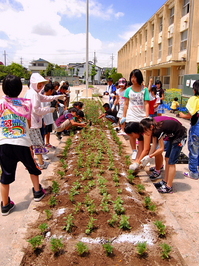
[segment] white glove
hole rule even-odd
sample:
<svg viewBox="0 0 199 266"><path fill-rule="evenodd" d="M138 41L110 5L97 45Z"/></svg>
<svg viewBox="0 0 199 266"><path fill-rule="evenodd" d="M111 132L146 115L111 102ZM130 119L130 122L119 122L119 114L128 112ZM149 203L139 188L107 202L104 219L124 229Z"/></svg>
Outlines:
<svg viewBox="0 0 199 266"><path fill-rule="evenodd" d="M55 107L50 107L50 113L52 113L57 109Z"/></svg>
<svg viewBox="0 0 199 266"><path fill-rule="evenodd" d="M113 97L116 95L113 93L111 93L110 96Z"/></svg>
<svg viewBox="0 0 199 266"><path fill-rule="evenodd" d="M139 167L140 166L139 163L134 162L134 163L129 166L129 169L132 170L137 170Z"/></svg>
<svg viewBox="0 0 199 266"><path fill-rule="evenodd" d="M150 159L149 155L148 155L144 157L141 161L143 167L145 167L150 160L151 158Z"/></svg>
<svg viewBox="0 0 199 266"><path fill-rule="evenodd" d="M59 99L64 101L66 99L66 95L63 94L59 96L58 99Z"/></svg>

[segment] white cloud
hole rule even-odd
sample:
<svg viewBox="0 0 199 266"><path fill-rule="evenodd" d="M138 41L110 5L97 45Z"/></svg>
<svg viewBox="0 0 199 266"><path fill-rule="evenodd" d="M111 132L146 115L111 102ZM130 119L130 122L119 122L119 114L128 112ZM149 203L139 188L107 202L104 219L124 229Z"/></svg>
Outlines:
<svg viewBox="0 0 199 266"><path fill-rule="evenodd" d="M124 41L128 41L141 27L145 24L143 23L136 23L138 24L134 24L129 26L129 30L128 30L122 34L119 35L121 39L126 40Z"/></svg>
<svg viewBox="0 0 199 266"><path fill-rule="evenodd" d="M8 1L0 4L0 31L4 32L8 37L10 39L6 40L0 39L0 46L5 49L12 61L19 63L19 59L23 58L24 65L27 67L32 60L35 59L42 58L53 63L62 64L66 64L70 62L80 62L85 60L86 34L82 33L74 34L67 29L67 24L65 27L60 24L63 15L70 17L80 17L86 14L86 2L82 0L28 0L18 0L17 4L10 6ZM118 18L124 15L121 12L115 13L112 6L105 8L98 2L95 0L90 0L90 15L92 16L99 17L104 20L108 20L115 16ZM98 39L89 34L89 48L91 52L89 60L92 60L94 51L98 54L102 53L104 45L101 40ZM108 62L110 56L104 55L100 57L101 62L100 66L103 66L106 57ZM106 54L113 52L114 47L110 47L107 43L106 50Z"/></svg>
<svg viewBox="0 0 199 266"><path fill-rule="evenodd" d="M119 18L124 16L124 13L122 12L117 12L115 15L116 18Z"/></svg>

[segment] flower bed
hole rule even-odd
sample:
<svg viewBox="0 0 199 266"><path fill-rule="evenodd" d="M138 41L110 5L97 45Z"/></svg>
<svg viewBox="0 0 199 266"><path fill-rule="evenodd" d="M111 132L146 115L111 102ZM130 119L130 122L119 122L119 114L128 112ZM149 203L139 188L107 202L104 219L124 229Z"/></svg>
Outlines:
<svg viewBox="0 0 199 266"><path fill-rule="evenodd" d="M54 178L50 181L52 185L48 190L48 194L37 209L41 213L38 221L30 226L27 238L29 242L21 265L88 265L161 265L183 265L178 263L182 260L176 248L171 242L170 236L171 228L166 228L163 219L158 213L158 208L147 193L139 178L134 176L132 171L128 170L131 161L115 131L110 124L97 120L101 106L97 101L86 101L85 112L92 125L80 131L74 136L67 138L64 150L60 156L60 162L56 165Z"/></svg>

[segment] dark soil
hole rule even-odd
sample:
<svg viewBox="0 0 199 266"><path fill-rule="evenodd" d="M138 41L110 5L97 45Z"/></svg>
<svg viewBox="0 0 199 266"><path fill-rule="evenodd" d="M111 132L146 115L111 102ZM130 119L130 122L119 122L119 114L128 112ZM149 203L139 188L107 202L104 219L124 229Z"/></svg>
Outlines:
<svg viewBox="0 0 199 266"><path fill-rule="evenodd" d="M112 136L111 131L107 128L102 131L100 127L95 126L78 133L73 137L67 139L66 148L60 156L60 162L56 164L55 168L54 177L49 178L49 182L57 181L60 187L59 193L53 193L52 188L47 189L48 194L37 208L40 216L36 223L30 225L28 231L27 240L42 233L38 227L43 223L48 223L47 235L45 232L43 243L39 250L33 250L31 245L28 244L21 266L34 265L44 266L65 265L99 266L110 265L152 265L184 265L181 257L177 249L171 241L170 235L172 232L172 228L167 228L166 236L161 238L158 233L157 228L154 224L155 221L160 220L164 222L164 217L160 217L158 213L158 206L156 211L151 211L145 207L145 200L146 196L150 196L146 192L138 193L137 184L141 184L138 176L129 184L128 177L129 158L124 149L121 151ZM107 223L115 212L115 202L119 196L123 201L124 213L119 214L119 220L113 227ZM60 238L65 246L57 253L52 252L50 242L51 238ZM166 243L172 247L172 251L168 260L161 257L161 243ZM78 254L76 244L80 241L84 242L89 248L89 252L82 256ZM147 252L142 256L138 255L137 250L137 243L147 241ZM120 220L123 215L128 216L131 229L125 229L120 228ZM67 225L67 218L70 213L74 218L73 223L74 225L69 232L63 229ZM114 249L111 255L107 256L102 244L107 242L111 243ZM93 231L89 234L85 234L91 216L95 219ZM49 202L53 195L57 200L57 205L50 207ZM53 214L51 219L47 220L47 218L45 210L51 210ZM79 194L72 197L73 186ZM107 211L102 210L105 205L109 208ZM111 198L107 199L107 193ZM104 178L107 182L103 184ZM70 147L70 140L73 141ZM76 187L80 184L80 188ZM104 202L108 203L103 205Z"/></svg>

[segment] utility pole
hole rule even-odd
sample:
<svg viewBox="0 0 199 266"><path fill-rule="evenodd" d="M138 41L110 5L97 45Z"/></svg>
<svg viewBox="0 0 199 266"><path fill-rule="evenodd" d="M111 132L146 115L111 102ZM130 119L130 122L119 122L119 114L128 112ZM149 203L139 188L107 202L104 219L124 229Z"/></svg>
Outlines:
<svg viewBox="0 0 199 266"><path fill-rule="evenodd" d="M20 61L22 66L23 64L23 60L22 62L23 58L21 56Z"/></svg>
<svg viewBox="0 0 199 266"><path fill-rule="evenodd" d="M113 53L111 57L112 62L111 64L112 70L113 68L113 62L114 58Z"/></svg>
<svg viewBox="0 0 199 266"><path fill-rule="evenodd" d="M93 60L95 66L97 62L96 52L94 52L94 59Z"/></svg>
<svg viewBox="0 0 199 266"><path fill-rule="evenodd" d="M4 64L6 67L6 54L7 56L5 49L4 51L4 55L3 53L4 57Z"/></svg>
<svg viewBox="0 0 199 266"><path fill-rule="evenodd" d="M89 69L88 60L89 44L89 33L88 35L89 31L89 0L87 0L86 7L86 98L88 98L88 76L89 78L88 73Z"/></svg>

